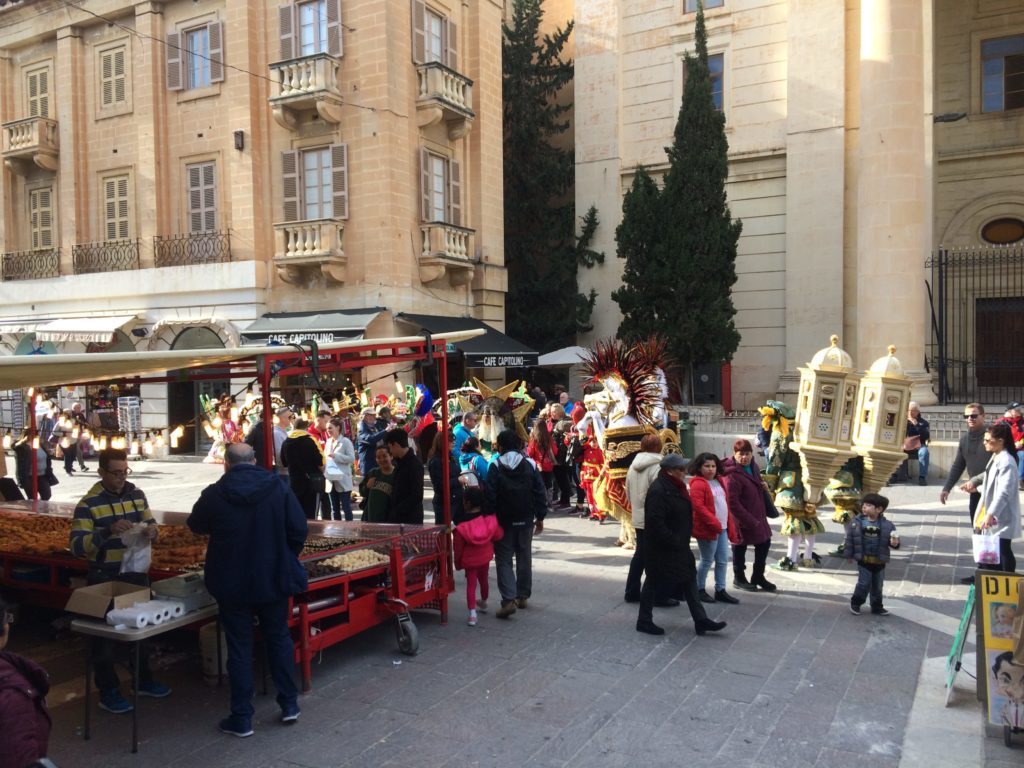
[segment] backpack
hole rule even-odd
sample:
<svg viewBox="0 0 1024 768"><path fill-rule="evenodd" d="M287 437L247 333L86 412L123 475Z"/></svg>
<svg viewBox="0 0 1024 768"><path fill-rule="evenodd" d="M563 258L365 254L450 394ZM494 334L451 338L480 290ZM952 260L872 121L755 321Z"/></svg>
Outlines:
<svg viewBox="0 0 1024 768"><path fill-rule="evenodd" d="M568 444L566 457L567 463L574 464L580 463L582 459L584 451L584 447L579 435L574 433L571 438Z"/></svg>

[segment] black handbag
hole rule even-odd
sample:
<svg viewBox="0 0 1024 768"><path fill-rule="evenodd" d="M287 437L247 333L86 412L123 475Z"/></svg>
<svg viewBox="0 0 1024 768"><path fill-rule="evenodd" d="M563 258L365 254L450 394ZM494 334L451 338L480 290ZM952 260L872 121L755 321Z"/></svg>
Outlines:
<svg viewBox="0 0 1024 768"><path fill-rule="evenodd" d="M772 519L778 518L780 514L777 508L775 507L773 499L771 495L768 491L763 489L765 512L767 518Z"/></svg>

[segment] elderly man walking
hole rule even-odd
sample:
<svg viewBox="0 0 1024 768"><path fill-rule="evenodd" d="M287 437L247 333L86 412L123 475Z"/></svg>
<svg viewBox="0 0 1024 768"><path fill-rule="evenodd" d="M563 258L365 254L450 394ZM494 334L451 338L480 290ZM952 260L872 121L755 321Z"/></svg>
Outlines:
<svg viewBox="0 0 1024 768"><path fill-rule="evenodd" d="M978 476L984 472L990 456L984 447L983 439L986 429L984 407L977 403L970 403L964 407L964 419L967 425L967 432L960 437L957 452L939 497L941 503L945 504L951 490L966 469L969 478ZM975 512L981 496L976 490L969 495L969 527L973 530ZM974 575L960 579L962 584L974 584Z"/></svg>
<svg viewBox="0 0 1024 768"><path fill-rule="evenodd" d="M275 685L283 724L293 723L299 718L298 691L294 674L294 647L288 627L289 598L307 588L307 575L298 558L307 536L307 522L298 501L283 478L258 466L251 446L236 443L225 449L225 475L203 491L186 523L194 533L210 536L206 557L205 580L208 591L218 600L220 619L228 644L228 670L231 693L231 714L218 724L222 732L244 738L253 734L253 618L258 619L270 671Z"/></svg>

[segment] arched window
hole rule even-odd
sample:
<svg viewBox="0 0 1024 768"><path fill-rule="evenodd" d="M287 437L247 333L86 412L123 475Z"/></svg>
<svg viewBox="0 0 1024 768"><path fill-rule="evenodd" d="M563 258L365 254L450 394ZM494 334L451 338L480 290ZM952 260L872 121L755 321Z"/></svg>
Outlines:
<svg viewBox="0 0 1024 768"><path fill-rule="evenodd" d="M1024 241L1024 221L1014 217L1001 217L985 223L981 230L981 237L987 243L995 245L1007 245Z"/></svg>

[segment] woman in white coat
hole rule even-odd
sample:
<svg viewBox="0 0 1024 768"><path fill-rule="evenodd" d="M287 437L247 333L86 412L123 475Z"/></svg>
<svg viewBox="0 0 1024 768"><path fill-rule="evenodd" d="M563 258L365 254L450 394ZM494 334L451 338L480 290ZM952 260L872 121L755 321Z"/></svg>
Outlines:
<svg viewBox="0 0 1024 768"><path fill-rule="evenodd" d="M351 501L351 494L353 486L352 467L355 460L355 451L352 441L342 433L342 424L340 419L336 417L331 419L328 425L328 438L325 448L327 459L326 476L332 487L329 493L334 520L342 520L341 513L347 521L353 520Z"/></svg>
<svg viewBox="0 0 1024 768"><path fill-rule="evenodd" d="M999 531L1000 543L1000 564L998 570L1013 573L1017 562L1011 548L1012 540L1021 536L1021 514L1018 481L1016 451L1010 426L1003 421L991 426L985 433L984 444L991 457L981 478L974 478L962 487L966 489L969 485L972 492L977 485L981 494L978 517L974 524L981 529Z"/></svg>

